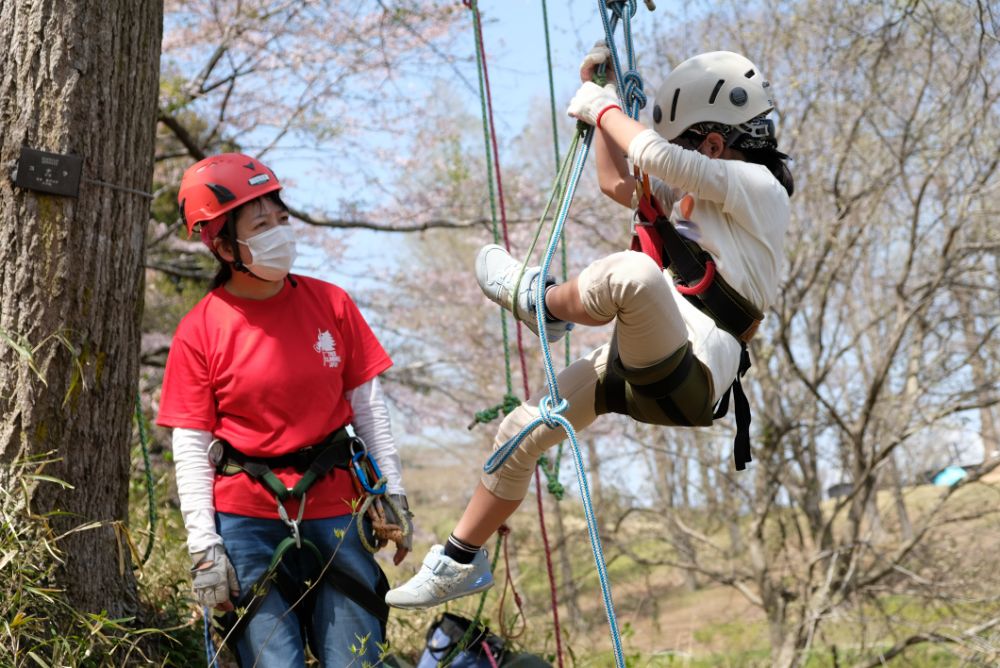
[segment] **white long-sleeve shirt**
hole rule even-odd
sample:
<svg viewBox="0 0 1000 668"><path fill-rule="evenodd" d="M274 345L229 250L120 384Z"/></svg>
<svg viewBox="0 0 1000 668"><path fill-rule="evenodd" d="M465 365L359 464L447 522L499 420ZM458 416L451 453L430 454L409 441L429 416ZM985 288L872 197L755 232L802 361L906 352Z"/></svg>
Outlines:
<svg viewBox="0 0 1000 668"><path fill-rule="evenodd" d="M214 468L208 460L208 449L213 438L211 433L203 430L175 428L172 435L172 443L178 492L182 515L188 536L188 552L197 552L223 542L215 527L215 511L213 499ZM347 393L345 397L351 404L354 415L352 425L356 434L365 442L370 457L374 459L387 481L387 494L405 494L402 482L402 467L391 429L388 411L379 381L376 377Z"/></svg>

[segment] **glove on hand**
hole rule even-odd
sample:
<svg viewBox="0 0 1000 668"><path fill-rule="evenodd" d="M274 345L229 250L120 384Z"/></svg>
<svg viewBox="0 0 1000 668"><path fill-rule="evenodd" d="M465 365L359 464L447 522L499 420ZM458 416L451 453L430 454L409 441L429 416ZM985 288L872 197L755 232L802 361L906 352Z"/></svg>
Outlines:
<svg viewBox="0 0 1000 668"><path fill-rule="evenodd" d="M584 82L573 97L566 113L590 125L597 125L597 119L601 112L609 107L616 107L621 109L615 87L611 84L602 87L592 82Z"/></svg>
<svg viewBox="0 0 1000 668"><path fill-rule="evenodd" d="M228 559L223 545L219 544L210 547L206 550L190 554L192 562L193 592L202 606L217 607L228 609L232 608L231 597L239 595L239 587L235 571Z"/></svg>
<svg viewBox="0 0 1000 668"><path fill-rule="evenodd" d="M598 40L594 45L590 52L584 58L580 66L580 77L582 82L592 82L597 65L604 63L610 63L611 57L610 50L604 40ZM610 67L604 70L609 84L615 81L614 69Z"/></svg>
<svg viewBox="0 0 1000 668"><path fill-rule="evenodd" d="M407 496L400 494L389 494L392 503L384 503L383 508L387 522L398 525L403 531L401 541L396 541L397 551L393 562L398 564L412 548L413 536L413 527L412 520L413 514L409 510ZM397 508L403 512L401 518L397 513Z"/></svg>

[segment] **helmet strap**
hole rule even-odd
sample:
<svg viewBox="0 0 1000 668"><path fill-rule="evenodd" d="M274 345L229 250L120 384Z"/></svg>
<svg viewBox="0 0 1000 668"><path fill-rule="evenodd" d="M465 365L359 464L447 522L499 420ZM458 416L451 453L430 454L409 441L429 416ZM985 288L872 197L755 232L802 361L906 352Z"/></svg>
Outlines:
<svg viewBox="0 0 1000 668"><path fill-rule="evenodd" d="M227 218L224 229L224 233L234 258L230 265L237 271L249 274L253 277L253 274L242 261L236 234L236 217L235 212L231 211L227 213Z"/></svg>

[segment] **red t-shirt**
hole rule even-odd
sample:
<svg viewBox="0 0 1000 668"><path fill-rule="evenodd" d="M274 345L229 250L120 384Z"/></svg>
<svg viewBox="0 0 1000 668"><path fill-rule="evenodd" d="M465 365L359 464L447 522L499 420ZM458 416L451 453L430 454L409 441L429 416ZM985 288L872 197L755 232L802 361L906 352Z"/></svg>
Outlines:
<svg viewBox="0 0 1000 668"><path fill-rule="evenodd" d="M239 299L220 287L209 293L184 317L175 333L166 365L157 424L164 426L208 431L250 456L272 457L318 443L335 430L349 423L354 414L344 394L375 377L393 364L353 302L342 288L316 279L296 276L296 288L286 281L280 293L266 300ZM278 518L276 499L263 485L244 474L214 477L215 510L254 517ZM349 513L355 494L348 472L336 468L308 491L304 519L328 518ZM275 471L289 489L301 477L293 468ZM284 504L290 516L296 517L298 503L291 499Z"/></svg>

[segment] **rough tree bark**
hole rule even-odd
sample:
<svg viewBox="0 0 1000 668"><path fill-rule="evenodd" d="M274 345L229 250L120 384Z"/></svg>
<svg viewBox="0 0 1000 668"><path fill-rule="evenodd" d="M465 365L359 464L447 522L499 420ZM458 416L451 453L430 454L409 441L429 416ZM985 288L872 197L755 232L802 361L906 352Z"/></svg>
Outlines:
<svg viewBox="0 0 1000 668"><path fill-rule="evenodd" d="M7 45L0 55L0 164L6 166L0 182L0 330L6 338L0 337L0 463L49 453L58 460L45 470L73 486L69 489L46 483L29 488L28 500L35 512L66 511L52 522L56 532L97 521L99 528L73 533L59 542L65 559L58 584L65 588L71 604L81 610L106 611L113 616L135 614L135 585L125 544L117 530L126 519L131 423L137 385L140 315L142 307L144 246L149 204L144 195L95 184L94 180L143 192L151 187L162 17L161 0L4 0L0 5L0 43ZM7 175L23 146L82 157L84 179L77 198L54 196L15 187Z"/></svg>

